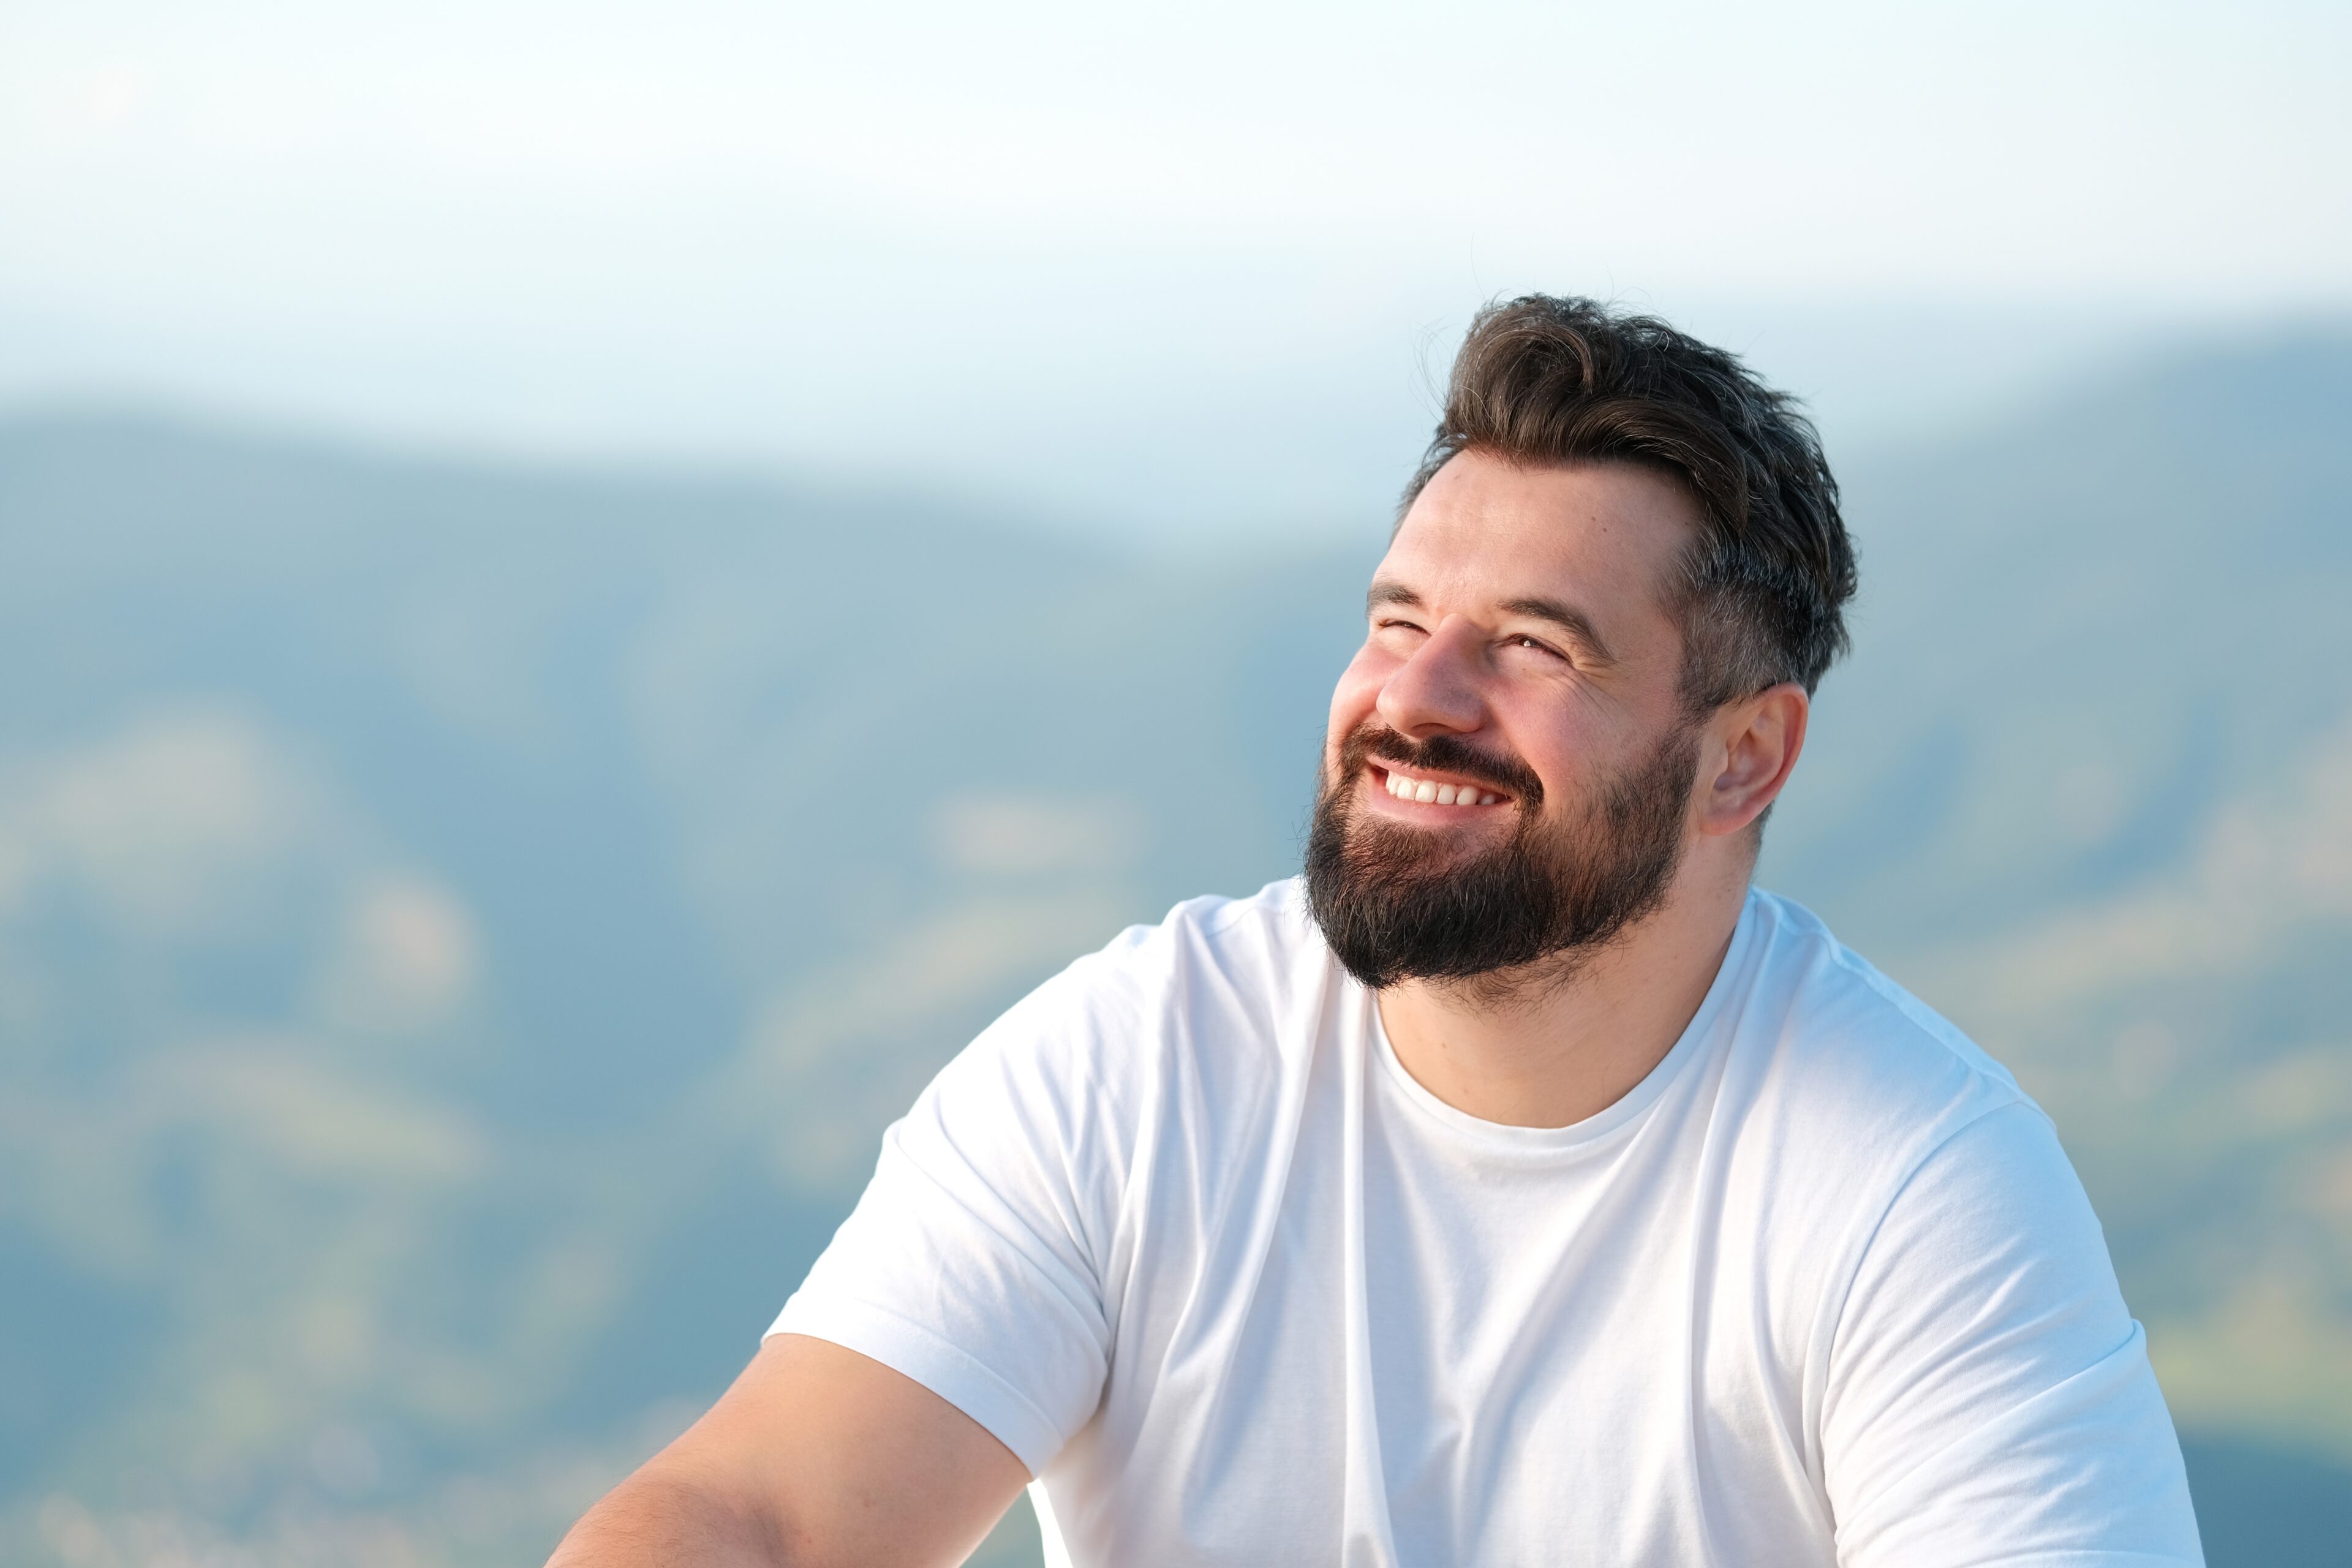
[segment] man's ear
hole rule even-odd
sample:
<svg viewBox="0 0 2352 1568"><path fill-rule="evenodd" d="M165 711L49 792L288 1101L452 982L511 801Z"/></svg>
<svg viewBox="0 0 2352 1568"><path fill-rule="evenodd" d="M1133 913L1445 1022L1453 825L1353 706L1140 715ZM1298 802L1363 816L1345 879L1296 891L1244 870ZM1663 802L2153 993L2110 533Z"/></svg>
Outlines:
<svg viewBox="0 0 2352 1568"><path fill-rule="evenodd" d="M1755 822L1780 795L1802 750L1811 703L1801 686L1785 681L1720 710L1708 727L1717 742L1706 754L1721 760L1714 777L1701 781L1700 830L1712 836L1738 833Z"/></svg>

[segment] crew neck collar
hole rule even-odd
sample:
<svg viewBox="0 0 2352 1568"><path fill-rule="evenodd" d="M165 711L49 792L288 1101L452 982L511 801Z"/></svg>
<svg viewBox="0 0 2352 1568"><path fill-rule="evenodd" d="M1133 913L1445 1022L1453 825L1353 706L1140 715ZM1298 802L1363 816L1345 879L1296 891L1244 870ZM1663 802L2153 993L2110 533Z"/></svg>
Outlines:
<svg viewBox="0 0 2352 1568"><path fill-rule="evenodd" d="M1395 1053L1372 990L1360 986L1373 1055L1393 1087L1413 1109L1459 1136L1494 1152L1523 1155L1561 1154L1592 1148L1641 1119L1712 1037L1729 1011L1762 920L1760 895L1751 887L1722 960L1697 1010L1668 1052L1622 1097L1592 1115L1560 1128L1528 1127L1486 1121L1449 1104L1414 1079Z"/></svg>

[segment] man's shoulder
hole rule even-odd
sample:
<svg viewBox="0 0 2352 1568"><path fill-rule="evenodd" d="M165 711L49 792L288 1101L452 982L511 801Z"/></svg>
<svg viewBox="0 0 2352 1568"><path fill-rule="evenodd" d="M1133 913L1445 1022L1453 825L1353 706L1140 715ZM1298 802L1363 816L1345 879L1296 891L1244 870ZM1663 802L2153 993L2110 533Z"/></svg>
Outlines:
<svg viewBox="0 0 2352 1568"><path fill-rule="evenodd" d="M1786 897L1758 889L1751 893L1765 966L1791 1010L1806 1017L1815 1029L1863 1042L1892 1062L1916 1068L1952 1068L2015 1089L2014 1077L1952 1022L1843 942L1809 909Z"/></svg>
<svg viewBox="0 0 2352 1568"><path fill-rule="evenodd" d="M1097 951L1083 955L1014 1006L982 1036L1042 1044L1055 1055L1076 1053L1069 1067L1118 1073L1139 1069L1171 1055L1230 1057L1239 1063L1266 1063L1285 1052L1339 973L1307 909L1297 879L1271 883L1250 897L1199 897L1177 904L1160 921L1129 927Z"/></svg>
<svg viewBox="0 0 2352 1568"><path fill-rule="evenodd" d="M2011 1073L1953 1023L1837 939L1816 915L1791 900L1759 890L1750 896L1755 942L1736 1048L1757 1087L1759 1108L1787 1136L1817 1152L1821 1164L1851 1176L1867 1165L1896 1179L1976 1120L2015 1106L2039 1120L2042 1115Z"/></svg>
<svg viewBox="0 0 2352 1568"><path fill-rule="evenodd" d="M1211 988L1204 998L1243 1004L1271 1001L1300 986L1319 984L1329 966L1329 952L1308 910L1299 879L1276 880L1249 897L1202 896L1179 902L1158 923L1131 925L1097 953L1080 963L1098 969L1105 979L1114 979L1171 1002L1170 989Z"/></svg>

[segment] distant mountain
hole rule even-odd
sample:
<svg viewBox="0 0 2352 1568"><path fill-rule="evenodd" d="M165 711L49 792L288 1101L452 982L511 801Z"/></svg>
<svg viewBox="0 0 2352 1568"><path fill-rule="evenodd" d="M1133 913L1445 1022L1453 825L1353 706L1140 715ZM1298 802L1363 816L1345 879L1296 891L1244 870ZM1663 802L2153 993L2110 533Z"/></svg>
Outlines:
<svg viewBox="0 0 2352 1568"><path fill-rule="evenodd" d="M148 421L57 416L0 426L0 1557L72 1562L237 1541L263 1560L528 1560L572 1512L731 1373L860 1186L880 1127L986 1017L1071 955L1192 892L1248 889L1294 868L1329 683L1352 647L1380 523L1348 549L1173 562L1097 549L926 496L415 461ZM1849 466L1866 583L1855 658L1825 684L1812 750L1772 826L1765 875L1988 1042L2051 1108L2086 1175L2193 1451L2215 1559L2286 1563L2337 1526L2328 1479L2352 1479L2352 847L2351 343L2306 338L2153 362L1937 450Z"/></svg>
<svg viewBox="0 0 2352 1568"><path fill-rule="evenodd" d="M257 1541L319 1509L367 1524L381 1503L459 1559L514 1560L583 1499L537 1490L545 1453L606 1480L666 1399L707 1397L740 1362L860 1185L880 1127L985 1019L1055 965L1193 891L1250 889L1290 866L1329 679L1351 640L1368 551L1344 562L1225 561L1192 569L1117 557L917 500L415 464L156 425L50 420L0 432L0 1479L33 1533L41 1505L149 1512ZM494 1505L455 1507L450 1477L502 1474Z"/></svg>
<svg viewBox="0 0 2352 1568"><path fill-rule="evenodd" d="M1942 942L1967 931L2006 930L2056 905L2117 893L2181 855L2222 802L2266 790L2352 710L2343 592L2352 574L2352 338L2287 341L2141 365L1944 448L1849 465L1843 478L1864 556L1856 654L1828 688L1811 774L1782 816L1775 849L1886 940Z"/></svg>

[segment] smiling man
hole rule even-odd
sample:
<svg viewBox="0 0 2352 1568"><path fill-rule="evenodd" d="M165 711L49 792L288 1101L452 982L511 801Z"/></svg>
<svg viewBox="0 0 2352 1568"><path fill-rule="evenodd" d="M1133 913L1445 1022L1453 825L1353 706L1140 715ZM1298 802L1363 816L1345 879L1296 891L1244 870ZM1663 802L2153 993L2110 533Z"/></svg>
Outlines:
<svg viewBox="0 0 2352 1568"><path fill-rule="evenodd" d="M1538 295L1484 312L1455 363L1444 419L1369 595L1368 637L1335 690L1305 876L1244 900L1199 899L1070 966L984 1032L888 1133L873 1184L736 1384L700 1423L596 1506L556 1553L560 1565L952 1563L1035 1477L1048 1525L1077 1564L1852 1565L1855 1568L2142 1568L2201 1562L2176 1438L2092 1212L2047 1121L2003 1069L1791 904L1749 887L1765 816L1800 756L1813 689L1840 650L1855 574L1833 484L1809 425L1733 359L1651 320Z"/></svg>

